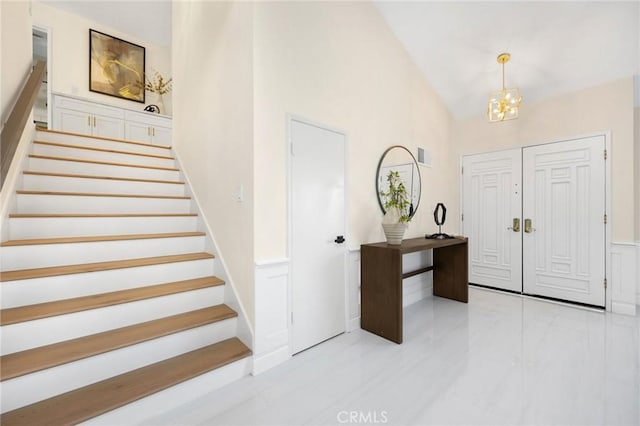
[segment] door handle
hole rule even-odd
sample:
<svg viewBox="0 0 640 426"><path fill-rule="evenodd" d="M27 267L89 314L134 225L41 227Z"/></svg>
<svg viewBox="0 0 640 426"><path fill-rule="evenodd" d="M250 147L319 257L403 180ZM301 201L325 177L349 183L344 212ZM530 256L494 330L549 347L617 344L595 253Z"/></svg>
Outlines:
<svg viewBox="0 0 640 426"><path fill-rule="evenodd" d="M341 235L340 235L333 241L336 243L341 244L345 242L345 238Z"/></svg>
<svg viewBox="0 0 640 426"><path fill-rule="evenodd" d="M536 231L536 228L533 228L532 225L532 220L528 218L526 218L524 224L524 232L527 233L531 233Z"/></svg>
<svg viewBox="0 0 640 426"><path fill-rule="evenodd" d="M513 226L506 228L513 231L514 232L520 232L520 219L518 218L513 218Z"/></svg>

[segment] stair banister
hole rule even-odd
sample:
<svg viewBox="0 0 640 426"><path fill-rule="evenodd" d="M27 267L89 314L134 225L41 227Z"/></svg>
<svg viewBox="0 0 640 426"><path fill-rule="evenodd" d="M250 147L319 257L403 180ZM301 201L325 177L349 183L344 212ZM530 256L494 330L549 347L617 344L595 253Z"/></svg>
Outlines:
<svg viewBox="0 0 640 426"><path fill-rule="evenodd" d="M30 75L18 98L18 99L9 116L7 121L4 126L0 135L0 189L4 182L22 134L26 125L34 104L46 70L46 62L42 61L38 61Z"/></svg>

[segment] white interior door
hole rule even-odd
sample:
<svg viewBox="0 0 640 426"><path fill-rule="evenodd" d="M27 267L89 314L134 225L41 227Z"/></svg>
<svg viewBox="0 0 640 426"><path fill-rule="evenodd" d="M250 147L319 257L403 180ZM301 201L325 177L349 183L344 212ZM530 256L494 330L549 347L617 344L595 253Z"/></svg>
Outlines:
<svg viewBox="0 0 640 426"><path fill-rule="evenodd" d="M514 226L514 219L521 220L521 172L521 148L475 155L463 156L463 234L469 238L469 282L511 291L522 292L522 264L521 227Z"/></svg>
<svg viewBox="0 0 640 426"><path fill-rule="evenodd" d="M343 134L295 120L291 120L291 233L292 321L292 345L294 354L345 331L345 244L334 241L345 234L345 138Z"/></svg>
<svg viewBox="0 0 640 426"><path fill-rule="evenodd" d="M523 215L525 220L531 220L530 230L523 222L523 293L549 297L605 307L604 281L605 277L605 183L604 136L598 136L564 142L523 148Z"/></svg>

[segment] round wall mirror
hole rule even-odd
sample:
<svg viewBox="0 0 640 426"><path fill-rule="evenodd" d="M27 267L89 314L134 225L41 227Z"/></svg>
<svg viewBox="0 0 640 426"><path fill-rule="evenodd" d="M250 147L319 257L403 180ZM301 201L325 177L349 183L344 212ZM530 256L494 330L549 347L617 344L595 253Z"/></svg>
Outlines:
<svg viewBox="0 0 640 426"><path fill-rule="evenodd" d="M380 195L381 191L387 192L388 188L387 175L392 171L398 172L407 190L411 197L411 203L408 216L413 217L418 209L421 193L421 178L417 162L414 156L406 147L400 145L396 145L388 148L383 154L378 165L376 179L376 192L381 210L386 213L383 202Z"/></svg>

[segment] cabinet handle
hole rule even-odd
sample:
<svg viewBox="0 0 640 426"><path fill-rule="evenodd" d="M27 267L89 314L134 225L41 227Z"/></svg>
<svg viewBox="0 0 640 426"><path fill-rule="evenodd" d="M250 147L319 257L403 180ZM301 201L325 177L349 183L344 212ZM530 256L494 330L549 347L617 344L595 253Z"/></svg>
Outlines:
<svg viewBox="0 0 640 426"><path fill-rule="evenodd" d="M151 134L150 133L150 129L152 128L148 127L147 129L147 133L149 137Z"/></svg>
<svg viewBox="0 0 640 426"><path fill-rule="evenodd" d="M91 116L88 115L87 117L88 119L88 125L90 128L91 124Z"/></svg>
<svg viewBox="0 0 640 426"><path fill-rule="evenodd" d="M155 136L155 128L152 127L152 136L156 137Z"/></svg>
<svg viewBox="0 0 640 426"><path fill-rule="evenodd" d="M96 126L96 118L94 115L93 120L93 124L95 128Z"/></svg>

